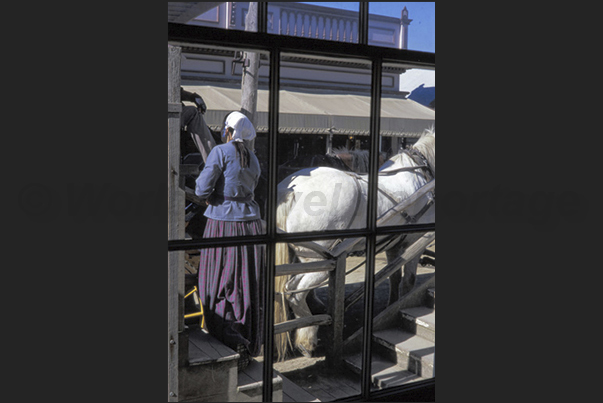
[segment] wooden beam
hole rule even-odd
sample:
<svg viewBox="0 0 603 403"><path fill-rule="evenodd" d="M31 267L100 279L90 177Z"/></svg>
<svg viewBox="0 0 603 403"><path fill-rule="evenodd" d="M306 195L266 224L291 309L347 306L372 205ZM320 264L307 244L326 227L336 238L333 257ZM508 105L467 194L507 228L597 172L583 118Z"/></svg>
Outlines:
<svg viewBox="0 0 603 403"><path fill-rule="evenodd" d="M180 66L181 48L168 45L168 162L167 166L168 186L168 240L184 239L184 194L179 187L179 181L178 168L180 156L180 116L173 104L180 104ZM168 401L179 401L179 385L178 368L188 356L188 340L183 336L184 322L184 255L183 251L168 252L168 336L167 340L168 352Z"/></svg>
<svg viewBox="0 0 603 403"><path fill-rule="evenodd" d="M433 191L435 188L435 178L433 180L427 183L417 190L417 191L397 205L393 207L389 210L377 220L377 226L387 225L387 222L397 215L401 212L407 209L413 205L429 192Z"/></svg>
<svg viewBox="0 0 603 403"><path fill-rule="evenodd" d="M334 257L330 251L326 248L319 244L315 242L309 241L305 242L295 242L294 245L298 247L303 247L312 250L325 259L330 259Z"/></svg>
<svg viewBox="0 0 603 403"><path fill-rule="evenodd" d="M413 259L421 253L435 238L435 232L429 232L420 238L407 248L403 254L387 265L375 275L375 281L374 286L375 288L390 277L393 273L401 268L401 266ZM345 309L346 311L356 302L364 296L364 288L361 287L345 299Z"/></svg>
<svg viewBox="0 0 603 403"><path fill-rule="evenodd" d="M300 263L284 264L276 266L275 276L292 275L309 273L325 271L330 271L335 269L336 264L334 260L326 260L322 261L313 262L305 263Z"/></svg>
<svg viewBox="0 0 603 403"><path fill-rule="evenodd" d="M361 241L362 241L366 238L348 238L334 248L331 252L331 253L336 259L340 256L345 253L347 254L355 245Z"/></svg>
<svg viewBox="0 0 603 403"><path fill-rule="evenodd" d="M194 203L200 206L204 206L204 203L200 197L195 194L194 190L190 188L185 186L184 188L186 200Z"/></svg>
<svg viewBox="0 0 603 403"><path fill-rule="evenodd" d="M274 325L274 334L280 334L278 333L288 332L296 329L310 326L321 325L327 325L331 324L332 320L330 316L322 314L324 315L317 315L300 318L287 321L279 323Z"/></svg>
<svg viewBox="0 0 603 403"><path fill-rule="evenodd" d="M338 368L342 362L343 340L344 316L345 283L346 269L346 254L337 259L337 264L336 269L329 274L328 301L328 313L334 321L329 330L330 341L331 343L326 353L326 357L327 365L332 368Z"/></svg>

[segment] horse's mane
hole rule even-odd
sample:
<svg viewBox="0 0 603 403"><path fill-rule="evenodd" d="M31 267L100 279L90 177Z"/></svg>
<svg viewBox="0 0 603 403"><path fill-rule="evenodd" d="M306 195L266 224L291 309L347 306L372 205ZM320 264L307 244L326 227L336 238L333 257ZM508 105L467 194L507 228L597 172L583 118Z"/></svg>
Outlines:
<svg viewBox="0 0 603 403"><path fill-rule="evenodd" d="M426 158L435 176L435 128L431 127L430 129L426 129L424 133L421 137L413 146L417 150Z"/></svg>
<svg viewBox="0 0 603 403"><path fill-rule="evenodd" d="M410 146L420 152L427 160L435 176L435 127L428 128L424 132L414 145ZM400 164L404 154L404 151L394 156L389 159L388 163L384 164L383 172L387 172L391 168L393 168L396 164Z"/></svg>

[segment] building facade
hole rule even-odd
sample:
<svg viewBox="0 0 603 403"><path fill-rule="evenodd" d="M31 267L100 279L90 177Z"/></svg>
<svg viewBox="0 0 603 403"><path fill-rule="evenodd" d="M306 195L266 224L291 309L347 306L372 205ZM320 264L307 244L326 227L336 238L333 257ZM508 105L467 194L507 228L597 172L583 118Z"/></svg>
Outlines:
<svg viewBox="0 0 603 403"><path fill-rule="evenodd" d="M286 157L296 157L299 152L308 154L329 152L333 147L368 149L371 64L363 61L310 57L299 54L283 54L281 61L280 77L281 83L281 103L279 133L289 136L288 141L294 143L285 148L296 151ZM241 109L241 82L244 69L248 66L248 55L242 50L209 48L184 46L182 50L181 77L183 88L202 95L208 107L205 120L213 131L218 131L226 112ZM358 12L291 2L270 2L268 6L267 33L346 42L358 43ZM409 91L400 91L400 75L407 71L399 66L384 66L382 76L382 118L381 123L382 151L394 153L406 144L414 142L424 130L435 125L435 112L407 98ZM226 2L222 3L169 3L168 16L173 22L236 30L245 30L245 21L249 8L249 2ZM406 48L412 20L405 7L399 18L376 15L369 15L369 45L402 49ZM258 130L258 145L262 143L262 134L267 132L269 65L267 57L260 54L256 126Z"/></svg>

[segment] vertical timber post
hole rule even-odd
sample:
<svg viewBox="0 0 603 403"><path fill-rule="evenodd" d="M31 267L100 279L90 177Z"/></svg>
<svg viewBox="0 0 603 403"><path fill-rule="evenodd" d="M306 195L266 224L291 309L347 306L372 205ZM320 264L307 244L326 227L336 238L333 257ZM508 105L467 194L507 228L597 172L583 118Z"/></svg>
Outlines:
<svg viewBox="0 0 603 403"><path fill-rule="evenodd" d="M180 97L180 70L181 48L168 45L168 164L167 168L168 182L168 240L184 239L184 193L179 187L180 143L180 114L181 110ZM184 357L187 353L188 344L183 336L184 324L183 306L184 302L184 256L183 251L168 252L168 336L167 340L168 352L168 402L175 402L179 400L179 392L178 371Z"/></svg>
<svg viewBox="0 0 603 403"><path fill-rule="evenodd" d="M242 71L241 94L241 112L247 116L257 129L257 96L260 60L260 54L257 52L245 52L245 54ZM248 12L245 21L245 31L258 32L258 2L250 2ZM252 150L254 151L255 139L245 143ZM249 66L246 67L246 60L249 60Z"/></svg>
<svg viewBox="0 0 603 403"><path fill-rule="evenodd" d="M344 311L345 284L346 262L347 252L337 258L335 270L330 271L329 277L328 298L328 313L332 319L332 323L329 328L332 344L326 354L326 360L329 367L334 368L339 367L341 363L343 343Z"/></svg>

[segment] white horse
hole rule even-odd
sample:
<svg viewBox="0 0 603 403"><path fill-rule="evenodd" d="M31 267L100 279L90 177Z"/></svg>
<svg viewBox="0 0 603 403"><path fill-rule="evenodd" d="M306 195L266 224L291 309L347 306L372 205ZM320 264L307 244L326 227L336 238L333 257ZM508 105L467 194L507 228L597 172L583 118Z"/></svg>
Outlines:
<svg viewBox="0 0 603 403"><path fill-rule="evenodd" d="M303 169L285 178L278 186L277 227L284 232L297 232L363 228L366 224L368 176L351 173L325 167ZM430 180L431 175L435 176L435 130L429 130L419 139L410 152L405 151L392 157L380 168L378 180L378 218L397 204L410 196ZM306 300L307 292L287 293L291 291L307 289L322 283L328 278L328 271L290 276L277 276L275 282L275 290L286 297L275 299L275 321L279 323L286 320L287 307L282 305L283 301L291 307L296 318L312 315ZM408 209L405 215L399 214L386 225L404 224L409 217L420 216L416 223L435 223L435 203L429 193ZM289 252L293 251L301 262L322 260L306 248L293 245L277 244L276 264L291 263ZM311 355L317 344L318 325L296 329L295 346L307 356ZM406 248L418 239L423 234L409 234L400 236L384 245L388 263L402 254ZM402 296L414 286L420 254L404 266L404 280L402 284ZM401 274L399 270L390 277L390 304L398 299ZM284 359L290 336L282 334L276 336L278 360ZM333 247L334 239L315 242L328 249ZM360 241L352 252L365 249L364 243ZM416 168L427 165L427 169Z"/></svg>

